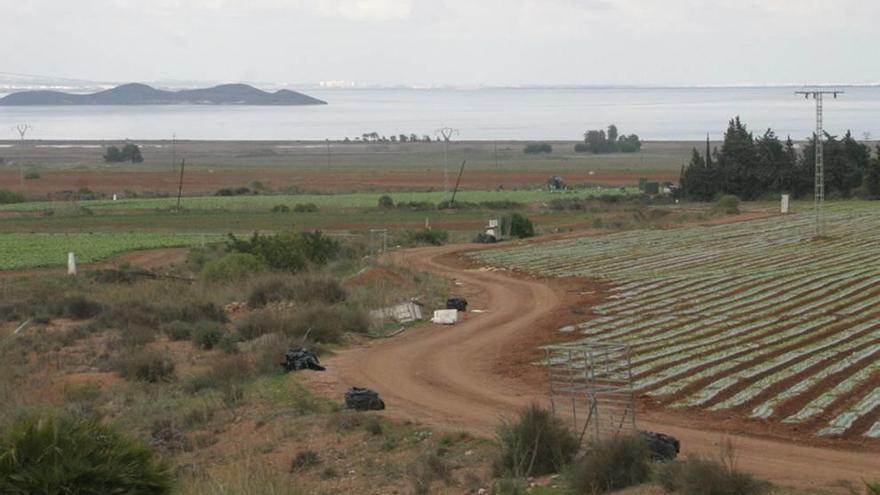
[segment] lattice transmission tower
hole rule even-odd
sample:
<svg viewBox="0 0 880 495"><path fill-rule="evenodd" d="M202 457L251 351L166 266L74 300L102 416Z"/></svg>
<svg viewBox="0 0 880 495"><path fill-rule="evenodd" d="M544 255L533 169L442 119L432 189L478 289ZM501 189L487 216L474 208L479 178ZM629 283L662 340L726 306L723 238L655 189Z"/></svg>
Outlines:
<svg viewBox="0 0 880 495"><path fill-rule="evenodd" d="M825 191L824 164L824 155L823 142L824 138L823 119L823 105L824 95L832 95L836 99L839 94L843 94L843 91L835 90L810 90L806 91L796 91L795 94L804 95L805 99L813 98L816 103L815 159L815 184L814 199L815 221L815 233L816 237L822 237L825 233L824 207Z"/></svg>

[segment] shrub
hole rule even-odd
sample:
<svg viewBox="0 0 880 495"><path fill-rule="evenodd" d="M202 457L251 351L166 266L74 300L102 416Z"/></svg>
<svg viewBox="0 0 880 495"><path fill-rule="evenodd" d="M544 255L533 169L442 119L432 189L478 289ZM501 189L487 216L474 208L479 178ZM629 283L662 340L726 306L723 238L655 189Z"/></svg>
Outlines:
<svg viewBox="0 0 880 495"><path fill-rule="evenodd" d="M293 209L294 212L299 213L311 213L318 212L319 208L313 203L306 203L304 204L296 204Z"/></svg>
<svg viewBox="0 0 880 495"><path fill-rule="evenodd" d="M243 339L248 340L270 333L282 333L290 337L300 338L308 334L310 340L314 342L329 343L338 343L345 332L365 333L369 327L369 320L361 310L339 305L311 305L292 311L284 311L262 310L253 311L237 322L237 330Z"/></svg>
<svg viewBox="0 0 880 495"><path fill-rule="evenodd" d="M154 383L162 381L170 381L173 377L175 367L173 362L164 354L154 350L144 349L143 350L131 352L117 358L113 363L113 367L119 374L124 379Z"/></svg>
<svg viewBox="0 0 880 495"><path fill-rule="evenodd" d="M210 261L206 263L202 271L202 277L209 282L225 283L237 281L265 270L266 266L265 262L256 256L251 254L243 253L230 253L216 260Z"/></svg>
<svg viewBox="0 0 880 495"><path fill-rule="evenodd" d="M447 484L452 483L452 468L440 451L425 453L414 463L409 466L409 471L411 483L413 487L413 493L417 495L426 495L432 493L431 488L434 481L442 481Z"/></svg>
<svg viewBox="0 0 880 495"><path fill-rule="evenodd" d="M576 143L574 147L574 151L578 153L583 153L591 151L590 147L585 143Z"/></svg>
<svg viewBox="0 0 880 495"><path fill-rule="evenodd" d="M518 478L544 475L557 472L570 462L577 452L579 447L577 438L570 432L562 422L545 409L533 404L520 413L518 420L514 422L504 421L498 429L498 439L500 446L500 452L494 464L494 470L497 476L508 475Z"/></svg>
<svg viewBox="0 0 880 495"><path fill-rule="evenodd" d="M29 169L25 172L24 177L25 180L31 180L38 179L42 176L41 175L38 169Z"/></svg>
<svg viewBox="0 0 880 495"><path fill-rule="evenodd" d="M289 206L282 204L280 204L273 207L269 210L273 213L287 213L291 210Z"/></svg>
<svg viewBox="0 0 880 495"><path fill-rule="evenodd" d="M220 342L224 335L223 329L215 323L207 322L200 322L192 333L192 340L194 345L200 349L209 350L214 348Z"/></svg>
<svg viewBox="0 0 880 495"><path fill-rule="evenodd" d="M56 312L57 315L73 319L80 320L91 318L100 314L103 308L99 303L89 300L82 296L77 295L63 298L58 304Z"/></svg>
<svg viewBox="0 0 880 495"><path fill-rule="evenodd" d="M552 146L548 143L530 143L525 146L523 150L525 154L529 154L552 153Z"/></svg>
<svg viewBox="0 0 880 495"><path fill-rule="evenodd" d="M570 466L567 477L572 488L576 493L603 493L618 490L643 483L650 477L651 471L649 460L650 455L646 445L637 435L619 436L593 444L585 455Z"/></svg>
<svg viewBox="0 0 880 495"><path fill-rule="evenodd" d="M534 226L530 219L519 213L513 213L503 219L502 230L507 232L510 236L522 239L532 237L535 235Z"/></svg>
<svg viewBox="0 0 880 495"><path fill-rule="evenodd" d="M448 241L449 235L447 231L435 229L422 229L422 230L411 232L408 235L409 241L416 244L426 244L438 246L442 245Z"/></svg>
<svg viewBox="0 0 880 495"><path fill-rule="evenodd" d="M3 189L0 189L0 204L7 204L24 202L25 200L24 196L20 193L15 192Z"/></svg>
<svg viewBox="0 0 880 495"><path fill-rule="evenodd" d="M732 444L728 441L722 445L721 454L718 460L707 457L692 457L682 461L678 461L661 466L658 475L658 480L665 491L679 493L683 495L759 495L765 493L769 490L769 485L765 482L758 480L751 475L737 470L735 466L735 458Z"/></svg>
<svg viewBox="0 0 880 495"><path fill-rule="evenodd" d="M734 195L723 195L717 200L716 204L716 208L725 213L730 214L736 214L740 213L739 207L740 203L740 199Z"/></svg>
<svg viewBox="0 0 880 495"><path fill-rule="evenodd" d="M261 259L272 269L293 272L297 272L305 268L307 261L322 266L329 261L338 258L342 251L341 244L337 240L327 236L318 231L295 234L291 232L278 234L271 236L262 236L257 232L248 240L239 239L233 234L229 234L229 239L226 243L227 252L251 254Z"/></svg>
<svg viewBox="0 0 880 495"><path fill-rule="evenodd" d="M305 450L297 453L291 464L291 472L300 471L315 466L320 463L320 458L317 452L310 450Z"/></svg>
<svg viewBox="0 0 880 495"><path fill-rule="evenodd" d="M303 303L316 302L331 304L338 303L346 300L346 293L338 280L327 277L306 277L302 278L282 277L275 277L259 281L251 290L248 296L248 303L252 308L261 307L273 302L288 301L305 302Z"/></svg>
<svg viewBox="0 0 880 495"><path fill-rule="evenodd" d="M379 198L378 203L378 208L389 209L394 207L394 201L389 195L384 195Z"/></svg>
<svg viewBox="0 0 880 495"><path fill-rule="evenodd" d="M125 436L112 427L102 424L96 419L57 417L23 417L0 435L0 493L15 494L73 494L94 495L116 493L134 493L147 495L171 493L172 473L165 464L155 458L147 446Z"/></svg>
<svg viewBox="0 0 880 495"><path fill-rule="evenodd" d="M161 330L171 341L184 341L192 339L192 326L186 323L179 321L175 321L162 325Z"/></svg>

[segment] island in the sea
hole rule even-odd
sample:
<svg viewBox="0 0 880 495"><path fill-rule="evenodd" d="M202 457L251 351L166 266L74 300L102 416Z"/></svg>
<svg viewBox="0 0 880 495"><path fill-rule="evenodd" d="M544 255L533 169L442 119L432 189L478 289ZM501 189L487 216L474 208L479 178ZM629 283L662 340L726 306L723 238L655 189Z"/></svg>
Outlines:
<svg viewBox="0 0 880 495"><path fill-rule="evenodd" d="M90 94L74 94L55 91L27 91L10 94L0 99L0 106L16 106L105 105L259 105L274 106L297 105L326 105L326 102L298 92L285 89L270 93L245 84L226 84L210 88L173 91L160 90L144 84L132 83Z"/></svg>

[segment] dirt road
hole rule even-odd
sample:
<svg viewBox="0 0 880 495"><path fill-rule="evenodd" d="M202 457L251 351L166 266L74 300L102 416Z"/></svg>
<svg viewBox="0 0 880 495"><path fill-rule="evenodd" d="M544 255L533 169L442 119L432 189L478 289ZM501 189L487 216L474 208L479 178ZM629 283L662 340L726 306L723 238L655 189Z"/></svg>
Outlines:
<svg viewBox="0 0 880 495"><path fill-rule="evenodd" d="M395 255L395 263L454 277L459 293L469 299L472 308L486 309L485 313L469 314L460 325L442 328L428 324L391 339L344 351L328 361L329 373L313 375L317 388L337 394L349 386L363 386L377 389L388 405L387 415L444 429L467 431L491 437L501 417L512 415L519 408L531 402L546 403L546 390L533 374L505 373L505 360L535 346L535 333L558 327L557 317L562 311L567 295L565 289L545 281L511 276L502 271L488 271L465 267L451 256L461 245L403 251ZM680 439L684 453L717 454L722 438L730 438L736 447L740 467L781 485L839 491L841 479L859 485L862 479L880 479L880 456L875 452L855 452L819 448L694 428L683 418L663 413L647 413L639 415L639 428L670 433Z"/></svg>

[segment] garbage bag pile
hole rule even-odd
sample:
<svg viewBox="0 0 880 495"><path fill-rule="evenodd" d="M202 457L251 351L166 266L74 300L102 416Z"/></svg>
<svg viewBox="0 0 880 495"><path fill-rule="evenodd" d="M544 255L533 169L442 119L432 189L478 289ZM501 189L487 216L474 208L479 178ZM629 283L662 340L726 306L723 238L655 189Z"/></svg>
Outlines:
<svg viewBox="0 0 880 495"><path fill-rule="evenodd" d="M354 387L345 392L345 408L360 411L381 410L385 410L385 404L379 397L378 393L372 390L358 387Z"/></svg>
<svg viewBox="0 0 880 495"><path fill-rule="evenodd" d="M460 298L449 298L446 303L446 308L449 309L456 309L454 310L465 312L467 308L468 303L466 299Z"/></svg>
<svg viewBox="0 0 880 495"><path fill-rule="evenodd" d="M306 369L318 371L325 371L326 368L320 364L318 357L312 352L300 346L295 348L291 348L285 353L284 360L281 364L284 370L288 372Z"/></svg>
<svg viewBox="0 0 880 495"><path fill-rule="evenodd" d="M645 431L639 431L639 435L648 447L653 460L660 461L671 461L676 458L680 451L680 442L674 437L661 433Z"/></svg>

